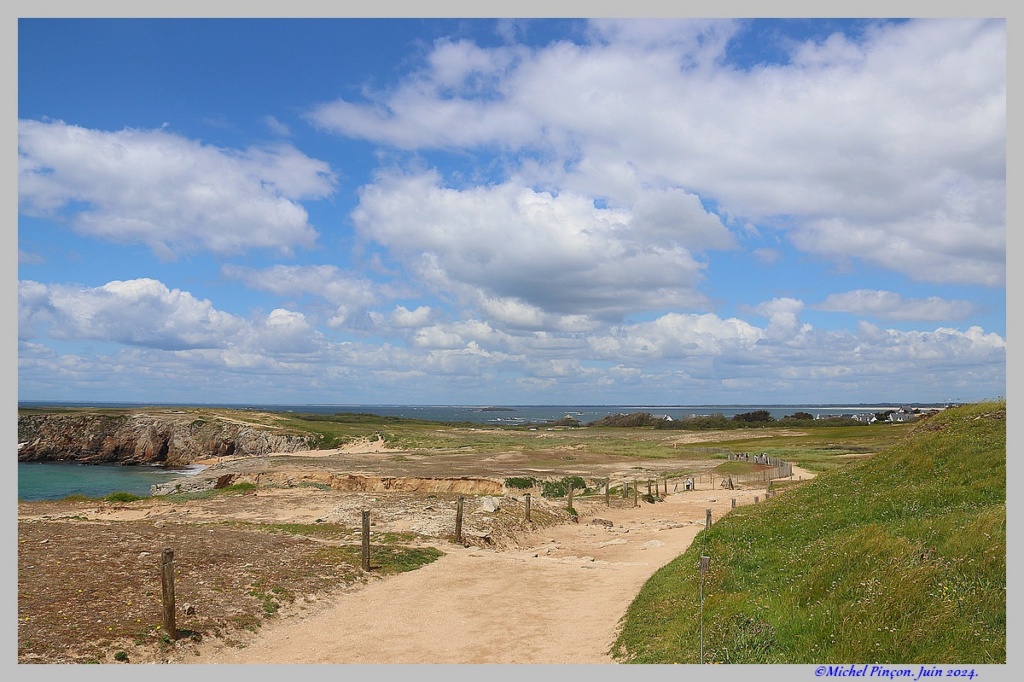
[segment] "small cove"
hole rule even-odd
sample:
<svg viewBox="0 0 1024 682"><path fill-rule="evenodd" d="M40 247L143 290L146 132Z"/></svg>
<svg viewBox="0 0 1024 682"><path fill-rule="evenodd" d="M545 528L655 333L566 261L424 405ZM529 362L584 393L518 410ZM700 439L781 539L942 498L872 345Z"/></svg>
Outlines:
<svg viewBox="0 0 1024 682"><path fill-rule="evenodd" d="M145 465L131 466L112 464L83 464L75 462L18 462L18 499L23 501L42 500L56 500L75 494L98 498L113 492L127 492L142 497L150 496L150 485L163 483L174 478L198 473L206 467L200 466L191 466L183 468L167 468Z"/></svg>

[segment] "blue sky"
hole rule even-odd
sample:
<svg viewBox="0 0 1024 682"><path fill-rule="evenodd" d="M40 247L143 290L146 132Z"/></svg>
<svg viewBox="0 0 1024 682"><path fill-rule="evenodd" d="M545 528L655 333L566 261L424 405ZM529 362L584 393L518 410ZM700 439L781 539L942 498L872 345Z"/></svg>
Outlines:
<svg viewBox="0 0 1024 682"><path fill-rule="evenodd" d="M1006 21L1001 19L838 20L262 19L21 19L18 23L18 399L37 400L303 404L718 404L970 401L1006 395Z"/></svg>

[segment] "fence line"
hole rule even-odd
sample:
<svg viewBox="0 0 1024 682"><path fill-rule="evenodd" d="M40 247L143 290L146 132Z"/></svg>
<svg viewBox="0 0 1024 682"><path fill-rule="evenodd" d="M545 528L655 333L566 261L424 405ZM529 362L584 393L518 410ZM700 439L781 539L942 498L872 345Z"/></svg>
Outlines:
<svg viewBox="0 0 1024 682"><path fill-rule="evenodd" d="M734 484L769 484L772 480L793 477L793 464L776 458L771 460L772 466L755 471L739 474L727 474L704 472L686 475L665 476L656 474L644 476L594 479L585 489L593 491L590 497L597 496L603 497L606 505L610 505L612 501L611 489L619 489L616 498L623 500L633 497L635 502L641 493L639 488L646 487L646 494L657 498L667 494L685 490L685 482L688 478L693 481L694 487L727 487L727 481L731 478ZM541 489L543 485L537 485L527 489L520 489L520 493L530 490L535 491ZM731 451L720 449L713 449L729 453L742 462L742 458ZM669 485L670 478L672 483L671 489Z"/></svg>
<svg viewBox="0 0 1024 682"><path fill-rule="evenodd" d="M745 483L758 482L767 483L772 480L791 477L793 474L793 464L776 459L777 463L770 467L759 471L736 475L732 476L734 482Z"/></svg>
<svg viewBox="0 0 1024 682"><path fill-rule="evenodd" d="M793 473L793 464L774 458L772 466L761 470L742 474L728 474L724 475L716 473L700 473L693 477L696 483L717 486L731 478L734 484L767 483L772 480L791 477Z"/></svg>

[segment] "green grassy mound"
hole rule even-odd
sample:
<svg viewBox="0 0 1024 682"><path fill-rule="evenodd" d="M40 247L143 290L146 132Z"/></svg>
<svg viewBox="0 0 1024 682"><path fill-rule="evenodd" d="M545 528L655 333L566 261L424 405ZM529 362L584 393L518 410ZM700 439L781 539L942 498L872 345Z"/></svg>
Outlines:
<svg viewBox="0 0 1024 682"><path fill-rule="evenodd" d="M652 576L627 611L611 653L619 661L633 663L701 663L716 663L902 663L979 664L1006 663L1006 404L1002 401L974 404L947 410L917 427L906 440L866 460L839 468L760 504L738 508L698 536L686 552ZM701 554L711 557L702 585L699 567Z"/></svg>

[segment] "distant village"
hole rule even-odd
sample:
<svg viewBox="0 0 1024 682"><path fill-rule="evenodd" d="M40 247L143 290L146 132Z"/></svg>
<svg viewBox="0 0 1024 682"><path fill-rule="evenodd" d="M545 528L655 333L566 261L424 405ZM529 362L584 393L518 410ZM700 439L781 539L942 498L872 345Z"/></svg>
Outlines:
<svg viewBox="0 0 1024 682"><path fill-rule="evenodd" d="M872 412L850 413L820 413L815 415L815 419L849 419L868 424L881 421L887 423L900 423L909 422L919 417L938 412L945 408L912 408L908 406L903 406L896 410L886 410L880 413ZM881 415L884 419L878 419Z"/></svg>
<svg viewBox="0 0 1024 682"><path fill-rule="evenodd" d="M907 406L901 406L900 408L875 412L876 411L833 413L817 413L812 416L816 420L822 420L835 419L852 420L867 424L878 423L903 423L910 422L920 417L927 416L958 405L949 404L941 407L928 407L922 408ZM659 418L671 421L672 417L664 415ZM695 418L708 415L691 414L690 418ZM807 418L805 412L803 418Z"/></svg>

